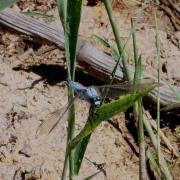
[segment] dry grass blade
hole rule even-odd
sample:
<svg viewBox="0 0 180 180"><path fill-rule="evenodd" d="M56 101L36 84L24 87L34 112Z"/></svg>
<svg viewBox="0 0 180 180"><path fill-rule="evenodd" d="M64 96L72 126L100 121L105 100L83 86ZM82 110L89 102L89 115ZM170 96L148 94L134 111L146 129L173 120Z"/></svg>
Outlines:
<svg viewBox="0 0 180 180"><path fill-rule="evenodd" d="M172 146L170 142L163 132L160 130L160 136L162 140L165 144L168 149L173 153L175 157L179 157L179 155L176 149ZM153 128L154 129L157 131L157 126L155 122L152 118L149 112L146 111L144 115L145 115L145 116L151 124L151 125Z"/></svg>

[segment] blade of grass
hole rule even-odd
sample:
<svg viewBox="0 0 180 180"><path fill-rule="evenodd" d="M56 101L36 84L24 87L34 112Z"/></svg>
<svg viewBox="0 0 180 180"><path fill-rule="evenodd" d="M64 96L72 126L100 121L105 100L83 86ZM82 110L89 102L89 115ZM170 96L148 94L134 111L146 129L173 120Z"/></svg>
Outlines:
<svg viewBox="0 0 180 180"><path fill-rule="evenodd" d="M66 17L67 13L67 0L57 0L59 14L63 28L64 28L64 32L65 30Z"/></svg>
<svg viewBox="0 0 180 180"><path fill-rule="evenodd" d="M95 37L96 41L105 48L111 48L111 46L108 42L108 40L103 37L101 37L95 34L93 34L93 37Z"/></svg>
<svg viewBox="0 0 180 180"><path fill-rule="evenodd" d="M122 42L118 42L118 39L121 40L120 35L116 30L117 30L117 24L115 24L115 20L113 16L112 15L112 7L111 9L110 4L108 0L104 0L104 3L107 10L110 21L112 25L113 31L115 35L115 39L118 45L118 49L121 55L122 50L121 52L123 45L123 43ZM127 68L128 68L127 63L127 58L123 56L122 59L123 65L125 69L125 71L126 77L128 73L126 72L128 71ZM169 173L168 169L166 165L166 162L163 169L165 171L166 175L166 177L170 178L172 176ZM149 123L147 122L145 123L144 121L144 125L146 126L146 129L151 129L152 131L152 128L151 128ZM127 77L128 80L130 80L130 77ZM164 162L163 159L162 161ZM153 138L152 136L151 138ZM130 76L130 73L129 74Z"/></svg>
<svg viewBox="0 0 180 180"><path fill-rule="evenodd" d="M1 11L6 8L19 1L17 0L0 0L0 11Z"/></svg>
<svg viewBox="0 0 180 180"><path fill-rule="evenodd" d="M132 105L133 105L136 98L138 98L135 93L135 95L131 95L121 100L117 100L117 102L112 102L112 104L102 105L104 106L100 107L100 110L96 109L98 110L93 114L89 118L84 128L80 133L80 134L75 137L69 145L69 150L79 146L79 142L81 145L84 139L85 139L84 143L85 141L87 143L87 139L89 142L89 139L93 130L99 125L101 121L108 119L119 112L120 112L128 108ZM81 147L79 153L83 153L83 155L80 157L83 157L87 144L86 144L83 152ZM155 83L151 88L151 91L156 85ZM79 160L80 154L76 162L79 163ZM143 92L138 92L141 94ZM114 111L114 112L111 111L115 110ZM108 106L110 107L105 107ZM81 158L80 161L82 160ZM147 94L147 91L146 92ZM79 166L80 168L80 165ZM79 172L79 169L78 170Z"/></svg>
<svg viewBox="0 0 180 180"><path fill-rule="evenodd" d="M68 131L67 142L71 141L74 138L75 134L75 111L74 102L73 105L69 108L68 119ZM74 175L74 158L75 156L74 151L71 151L70 155L69 153L69 174L70 180ZM70 88L69 90L69 98L68 102L72 102L71 101L74 97L74 93Z"/></svg>
<svg viewBox="0 0 180 180"><path fill-rule="evenodd" d="M135 23L134 27L133 25L129 33L128 38L125 44L123 42L121 38L120 39L120 34L117 26L115 22L115 20L113 16L112 11L111 5L107 2L103 2L106 3L105 8L107 4L107 7L109 7L105 9L107 9L110 21L112 26L116 42L117 45L118 43L121 48L119 49L119 53L117 52L115 48L114 48L110 45L109 44L106 40L98 37L100 36L94 36L98 39L100 39L100 41L104 46L109 47L112 49L112 53L113 51L116 55L120 54L117 62L108 80L108 84L112 84L113 80L115 76L115 74L119 64L120 64L122 58L122 61L125 61L126 67L124 67L125 71L129 72L128 66L126 61L123 55L124 55L124 49L126 52L126 46L132 34L135 32L138 21L139 23L140 17L141 17L146 6L146 2L147 4L146 0L145 2L138 16L138 17L135 22ZM108 89L106 89L102 94L102 103L103 103L107 95L108 91ZM131 80L127 78L130 82L131 82ZM110 20L113 19L113 21ZM119 40L118 42L116 41ZM123 47L120 46L122 45ZM138 73L138 70L137 71ZM129 74L130 76L130 73Z"/></svg>
<svg viewBox="0 0 180 180"><path fill-rule="evenodd" d="M147 154L146 152L147 156L147 158L150 162L150 163L153 167L161 179L166 179L166 176L162 173L160 168L157 162L156 161L154 156L149 147L147 150Z"/></svg>
<svg viewBox="0 0 180 180"><path fill-rule="evenodd" d="M78 35L79 27L81 16L81 14L82 0L58 0L58 8L60 17L64 28L65 40L65 49L67 66L68 74L68 79L73 80L74 80L75 76L76 58L76 51ZM74 152L73 150L70 154L69 151L67 154L67 149L66 149L64 165L62 177L63 180L66 176L67 168L68 154L69 156L69 175L70 179L72 179L75 173L74 172ZM68 125L68 133L67 142L71 141L71 139L73 139L75 132L75 111L74 106L73 104L69 110ZM74 97L73 91L69 89L69 96L68 101L71 102Z"/></svg>
<svg viewBox="0 0 180 180"><path fill-rule="evenodd" d="M116 24L115 19L112 12L112 8L111 5L108 0L104 0L104 4L106 8L106 10L108 14L113 31L118 49L120 55L116 64L108 80L108 84L112 84L113 80L114 79L117 68L122 58L123 68L124 68L126 77L129 82L133 82L131 80L130 72L128 66L126 53L124 52L126 45L130 38L133 33L135 32L138 21L139 23L140 18L143 13L144 9L146 6L146 0L144 4L144 5L141 10L141 14L140 12L134 26L132 26L132 27L129 34L128 38L125 44L123 42L120 36L120 32L118 28L117 23ZM106 89L103 93L103 101L102 101L103 103L105 98L106 98L108 91L108 89Z"/></svg>
<svg viewBox="0 0 180 180"><path fill-rule="evenodd" d="M106 120L119 113L120 112L124 111L128 108L132 106L136 100L137 100L141 97L148 94L148 92L149 92L157 86L157 84L153 84L153 85L147 88L142 91L135 93L137 94L128 95L121 99L119 99L110 103L102 105L102 106L96 109L95 113L92 114L89 118L85 126L81 132L69 143L69 150L75 148L83 138L87 136L91 133L93 132L93 131L101 122Z"/></svg>
<svg viewBox="0 0 180 180"><path fill-rule="evenodd" d="M69 69L69 79L74 80L75 75L76 57L76 49L77 45L78 33L81 16L81 12L82 0L68 0L67 3L67 11L66 20L64 25L65 29L65 43L66 57Z"/></svg>
<svg viewBox="0 0 180 180"><path fill-rule="evenodd" d="M87 177L82 180L91 180L92 179L102 171L97 171L97 172L93 174L88 177Z"/></svg>
<svg viewBox="0 0 180 180"><path fill-rule="evenodd" d="M120 56L122 56L122 62L124 70L125 76L127 79L127 80L131 82L132 79L131 76L128 66L128 61L127 63L128 58L127 54L124 52L124 48L127 43L127 42L124 45L122 38L121 38L119 29L118 25L115 20L115 17L113 15L112 8L109 0L105 0L103 1L111 24L115 39ZM133 27L130 32L127 40L128 41L135 30L135 28L140 19L143 14L145 8L148 1L146 0L145 0L140 12L136 21Z"/></svg>
<svg viewBox="0 0 180 180"><path fill-rule="evenodd" d="M158 86L157 101L157 152L158 162L160 163L161 150L160 147L160 95L159 88ZM154 11L155 24L156 28L156 42L157 58L157 75L159 85L160 83L160 67L161 69L160 64L160 42L158 28L158 24L156 15L156 11Z"/></svg>
<svg viewBox="0 0 180 180"><path fill-rule="evenodd" d="M128 58L126 54L123 51L124 44L121 38L121 37L118 25L115 21L115 17L113 15L112 8L109 0L105 0L103 1L105 6L105 7L108 14L109 19L111 24L115 39L117 44L118 50L120 55L122 55L122 63L124 68L125 76L129 82L130 80L131 82L131 77L128 66L128 61L127 63Z"/></svg>
<svg viewBox="0 0 180 180"><path fill-rule="evenodd" d="M139 175L140 179L147 179L146 161L145 146L144 134L143 117L143 109L142 98L140 98L135 104L134 108L134 112L136 119L138 122L138 134L139 150L139 154L140 158L139 163L140 170L139 171ZM135 31L132 36L133 36L133 43L134 55L135 65L134 82L135 86L136 84L136 80L141 78L142 72L142 64L141 57L140 55L138 59L138 53L137 49L136 40ZM132 25L133 27L133 22Z"/></svg>
<svg viewBox="0 0 180 180"><path fill-rule="evenodd" d="M111 57L115 60L118 60L120 56L118 51L117 48L112 45L108 42L108 40L103 37L101 37L97 35L93 34L93 38L94 36L96 40L99 44L105 48L108 48L109 49L111 53Z"/></svg>
<svg viewBox="0 0 180 180"><path fill-rule="evenodd" d="M82 139L80 143L79 143L75 149L75 155L76 155L74 160L75 164L75 168L74 171L76 175L78 174L81 166L82 161L84 157L85 152L91 136L91 134L89 134L89 135Z"/></svg>
<svg viewBox="0 0 180 180"><path fill-rule="evenodd" d="M143 117L143 107L142 98L140 98L135 104L134 108L135 114L138 114L137 118L138 124L138 134L139 150L140 158L139 163L140 167L139 176L140 174L140 179L147 179L147 174L146 161L145 144L144 132ZM134 84L136 84L136 80L141 78L142 71L141 69L142 65L141 56L139 56L139 57L135 62L135 69L134 80ZM135 46L136 46L136 42L135 33L133 33L134 41ZM137 49L135 51L135 57L138 54Z"/></svg>
<svg viewBox="0 0 180 180"><path fill-rule="evenodd" d="M143 117L143 107L142 98L141 98L135 103L134 108L134 112L136 120L138 123L138 134L139 152L139 175L140 179L147 179L147 174L146 161L145 144L144 134ZM138 58L138 52L136 40L136 37L135 30L132 35L133 42L134 58L135 66L134 81L134 85L136 85L136 81L142 77L142 65L141 54ZM133 29L134 27L133 22L131 18L131 25Z"/></svg>
<svg viewBox="0 0 180 180"><path fill-rule="evenodd" d="M169 140L161 130L160 131L160 136L165 145L170 151L172 153L173 153L174 156L178 158L180 156L177 151L170 142ZM157 125L154 120L150 120L151 124L153 128L153 129L157 131Z"/></svg>
<svg viewBox="0 0 180 180"><path fill-rule="evenodd" d="M144 122L144 127L145 127L149 137L150 137L151 140L154 148L157 152L157 141L156 136L153 131L151 126L148 121L148 120L145 116L144 114L144 119L143 124ZM172 180L172 177L170 173L166 162L163 155L161 153L160 159L161 157L160 161L160 165L159 166L162 172L165 176L166 178L164 179Z"/></svg>
<svg viewBox="0 0 180 180"><path fill-rule="evenodd" d="M64 35L66 32L66 28L65 24L66 24L67 6L67 0L58 0L57 2L59 15L64 31ZM69 127L68 127L67 136L68 136L67 139L66 149L64 162L62 175L61 178L62 180L66 178L67 171L68 165L69 154L71 154L67 151L67 147L69 140ZM70 72L69 59L67 59L68 57L66 52L66 57L68 72L68 78L70 78L71 77ZM67 44L66 46L67 42L67 39L65 39L65 52L68 51ZM70 120L69 115L70 117L69 113L70 115L70 111L69 109L68 120L68 125L69 125ZM68 88L68 99L69 103L70 101L69 95L70 91ZM74 119L71 120L74 121Z"/></svg>
<svg viewBox="0 0 180 180"><path fill-rule="evenodd" d="M76 151L76 154L75 152L77 159L76 157L76 161L78 165L77 167L79 167L74 171L77 173L78 173L80 168L83 157L87 146L88 142L85 142L86 140L85 140L81 142L80 142L77 147L78 151ZM112 84L113 80L115 76L116 71L123 55L124 50L126 50L125 48L127 43L131 36L131 35L135 30L135 26L133 27L132 27L128 37L128 39L124 45L122 49L120 57L118 54L118 57L119 56L115 66L110 76L109 75L108 84ZM109 44L106 39L101 38L98 36L94 35L99 42L105 47L108 47L112 49L113 48L113 50L117 56L118 53L112 46L109 46ZM108 89L106 89L102 94L102 104L103 104L108 92ZM138 20L136 22L136 26L139 19L140 19L140 14L138 17ZM87 140L88 141L89 141L90 135L88 139L87 137Z"/></svg>
<svg viewBox="0 0 180 180"><path fill-rule="evenodd" d="M140 179L147 179L147 174L146 161L145 144L144 135L143 118L143 110L142 99L138 100L138 133L139 149L139 157L140 155L139 166L140 166L139 175Z"/></svg>
<svg viewBox="0 0 180 180"><path fill-rule="evenodd" d="M164 160L163 156L161 152L160 139L160 95L159 88L158 86L157 101L157 131L157 155L158 163L162 171L166 177L166 178L171 179L172 179L171 175L167 166L165 159ZM158 24L157 19L156 12L154 9L154 15L156 27L156 41L157 57L157 64L158 64L157 68L158 80L158 84L160 84L160 67L161 69L160 64L160 42L158 28Z"/></svg>
<svg viewBox="0 0 180 180"><path fill-rule="evenodd" d="M29 16L34 17L38 17L46 19L50 19L50 20L54 18L54 16L52 15L48 15L35 12L29 11L25 12L21 12L21 13L26 15Z"/></svg>
<svg viewBox="0 0 180 180"><path fill-rule="evenodd" d="M135 25L131 30L129 34L127 42L123 46L120 57L119 57L117 62L109 78L108 83L109 84L111 84L114 78L116 70L118 66L122 56L123 56L125 48L126 45L131 36L131 35L135 30ZM104 39L100 38L97 36L95 37L97 38L99 42L103 44L103 46L112 48L113 47L108 45L110 44ZM102 96L103 97L103 101L101 102L103 102L107 94L108 90L104 92ZM138 19L136 21L136 25L140 18L140 16L142 13L145 7L144 5L141 12L141 14L139 14ZM82 147L84 149L84 153L86 148L84 145L84 141L82 144ZM80 163L82 161L82 157L78 157L77 159L79 158ZM81 154L80 152L80 156L81 156L85 155L83 153ZM80 142L78 146L80 147L81 145L81 144ZM76 156L78 156L78 153L76 153ZM118 34L117 37L119 37ZM80 149L82 148L80 148L78 148ZM117 56L117 53L116 54ZM79 167L80 169L80 166Z"/></svg>

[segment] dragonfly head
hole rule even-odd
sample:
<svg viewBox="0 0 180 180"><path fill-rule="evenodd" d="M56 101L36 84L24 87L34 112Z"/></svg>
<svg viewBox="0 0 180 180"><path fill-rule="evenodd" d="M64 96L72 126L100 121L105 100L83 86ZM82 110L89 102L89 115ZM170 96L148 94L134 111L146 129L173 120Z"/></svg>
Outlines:
<svg viewBox="0 0 180 180"><path fill-rule="evenodd" d="M102 101L101 97L97 96L95 97L94 97L90 99L90 103L94 105L95 106L100 106Z"/></svg>

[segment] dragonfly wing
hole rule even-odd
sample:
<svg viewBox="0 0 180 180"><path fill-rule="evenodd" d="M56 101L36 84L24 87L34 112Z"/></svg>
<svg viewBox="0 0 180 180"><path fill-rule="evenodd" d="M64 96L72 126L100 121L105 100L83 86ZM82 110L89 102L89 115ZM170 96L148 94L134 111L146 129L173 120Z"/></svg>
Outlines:
<svg viewBox="0 0 180 180"><path fill-rule="evenodd" d="M43 122L42 123L38 128L37 133L38 135L47 134L51 133L54 129L59 123L60 121L64 116L68 110L73 104L73 103L78 96L75 96L70 103L63 108L59 110L57 110L49 114L46 120Z"/></svg>
<svg viewBox="0 0 180 180"><path fill-rule="evenodd" d="M37 130L37 133L36 133L39 137L39 135L48 134L53 126L57 123L58 118L58 116L59 118L62 113L64 108L60 109L59 109L49 114L48 115L46 120L41 123Z"/></svg>
<svg viewBox="0 0 180 180"><path fill-rule="evenodd" d="M172 111L170 110L180 108L180 103L174 103L170 104L165 107L159 110L164 111Z"/></svg>
<svg viewBox="0 0 180 180"><path fill-rule="evenodd" d="M133 83L125 82L117 84L109 85L98 86L94 86L94 87L97 91L100 95L101 94L105 91L107 90L107 97L114 98L118 98L119 96L135 92L136 91L144 90L146 88L154 84L155 84L154 80L150 79L144 79L142 80L138 80L135 85Z"/></svg>

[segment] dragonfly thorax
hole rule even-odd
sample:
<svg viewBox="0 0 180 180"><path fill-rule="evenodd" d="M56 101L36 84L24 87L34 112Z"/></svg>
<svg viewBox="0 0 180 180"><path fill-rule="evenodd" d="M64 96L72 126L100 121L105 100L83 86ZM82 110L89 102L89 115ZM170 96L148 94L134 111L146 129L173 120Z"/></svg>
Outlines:
<svg viewBox="0 0 180 180"><path fill-rule="evenodd" d="M94 87L84 87L77 83L73 81L69 80L68 79L67 83L70 88L74 90L77 95L78 95L80 99L82 98L83 100L83 98L90 102L93 105L98 106L100 105L102 100L100 96L97 93L97 92Z"/></svg>

